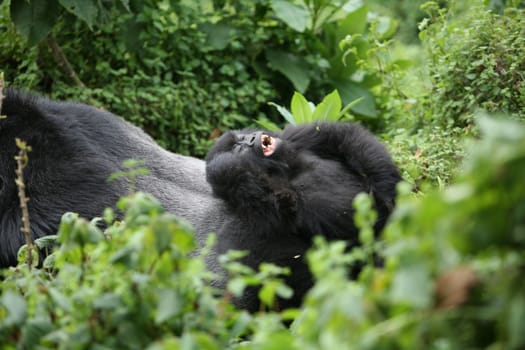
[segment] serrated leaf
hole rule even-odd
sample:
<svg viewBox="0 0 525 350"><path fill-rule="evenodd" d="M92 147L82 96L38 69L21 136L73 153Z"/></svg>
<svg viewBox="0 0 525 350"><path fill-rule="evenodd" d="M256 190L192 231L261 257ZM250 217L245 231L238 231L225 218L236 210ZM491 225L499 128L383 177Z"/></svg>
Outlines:
<svg viewBox="0 0 525 350"><path fill-rule="evenodd" d="M56 0L34 0L30 2L24 1L16 1L14 0L10 2L10 15L11 19L15 25L17 31L27 40L29 45L32 46L37 44L44 39L51 30L60 15L60 6Z"/></svg>
<svg viewBox="0 0 525 350"><path fill-rule="evenodd" d="M272 0L270 4L276 16L291 28L299 32L303 32L306 28L310 21L310 17L309 13L305 7L287 0Z"/></svg>
<svg viewBox="0 0 525 350"><path fill-rule="evenodd" d="M95 23L97 19L99 10L97 5L97 1L93 0L58 0L61 5L68 11L85 22L91 28Z"/></svg>
<svg viewBox="0 0 525 350"><path fill-rule="evenodd" d="M312 115L312 109L310 105L306 99L302 94L298 92L294 92L291 103L291 112L296 122L299 124L311 121Z"/></svg>
<svg viewBox="0 0 525 350"><path fill-rule="evenodd" d="M325 120L336 121L338 120L340 111L341 111L342 103L341 99L337 90L335 90L326 96L321 103L317 105L313 113L312 118L314 120Z"/></svg>

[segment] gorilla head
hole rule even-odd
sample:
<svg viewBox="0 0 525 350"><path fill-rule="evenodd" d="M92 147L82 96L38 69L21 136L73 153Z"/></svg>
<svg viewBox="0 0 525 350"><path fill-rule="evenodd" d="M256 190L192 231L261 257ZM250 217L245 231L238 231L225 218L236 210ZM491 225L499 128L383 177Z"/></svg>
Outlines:
<svg viewBox="0 0 525 350"><path fill-rule="evenodd" d="M292 275L287 281L298 295L302 295L311 284L310 277L302 259L297 261L298 256L302 257L310 245L313 236L322 235L329 239L341 239L347 241L350 247L358 244L358 232L353 221L352 201L359 192L371 193L379 216L374 228L377 233L382 229L394 205L396 184L401 180L399 173L384 146L362 127L348 123L317 123L303 126L288 126L283 132L275 133L252 131L227 132L218 140L207 156L207 178L216 196L225 200L236 220L235 225L226 225L219 233L219 250L224 243L229 249L245 249L251 252L243 262L254 268L264 260L291 267Z"/></svg>

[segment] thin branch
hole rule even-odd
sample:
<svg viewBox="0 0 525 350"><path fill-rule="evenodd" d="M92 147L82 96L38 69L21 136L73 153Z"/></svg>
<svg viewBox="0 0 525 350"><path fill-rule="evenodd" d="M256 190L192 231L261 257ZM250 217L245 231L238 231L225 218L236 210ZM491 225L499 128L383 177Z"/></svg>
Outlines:
<svg viewBox="0 0 525 350"><path fill-rule="evenodd" d="M33 254L32 254L34 247L30 232L30 228L29 215L27 203L29 200L26 195L25 190L25 185L23 177L23 170L28 162L28 157L27 153L31 151L31 147L19 139L16 139L16 144L20 150L18 154L15 158L17 162L16 175L16 179L15 181L18 188L18 193L22 215L22 225L21 230L24 235L27 247L27 263L30 270L33 264Z"/></svg>
<svg viewBox="0 0 525 350"><path fill-rule="evenodd" d="M2 109L2 105L4 97L3 92L4 87L4 83L3 72L0 72L0 120L2 115L1 113Z"/></svg>
<svg viewBox="0 0 525 350"><path fill-rule="evenodd" d="M58 66L66 75L71 81L71 82L80 87L86 88L85 84L81 81L70 63L60 47L53 36L49 34L46 40L49 48L54 59Z"/></svg>

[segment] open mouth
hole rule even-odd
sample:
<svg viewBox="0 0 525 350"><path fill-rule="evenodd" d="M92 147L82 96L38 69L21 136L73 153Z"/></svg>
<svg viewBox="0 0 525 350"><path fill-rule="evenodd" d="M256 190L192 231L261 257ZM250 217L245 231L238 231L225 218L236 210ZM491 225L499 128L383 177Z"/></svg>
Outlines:
<svg viewBox="0 0 525 350"><path fill-rule="evenodd" d="M276 146L276 142L274 138L268 135L262 133L261 138L261 143L263 154L267 157L273 154L275 150Z"/></svg>

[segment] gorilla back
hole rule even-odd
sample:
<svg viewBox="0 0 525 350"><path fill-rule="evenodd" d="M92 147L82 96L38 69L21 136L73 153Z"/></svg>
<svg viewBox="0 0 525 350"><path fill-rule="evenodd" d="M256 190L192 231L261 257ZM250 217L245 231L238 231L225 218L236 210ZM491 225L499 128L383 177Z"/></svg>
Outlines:
<svg viewBox="0 0 525 350"><path fill-rule="evenodd" d="M108 177L119 170L123 161L131 158L144 160L150 174L137 178L137 189L151 193L159 199L167 210L184 218L195 226L200 241L208 232L217 231L223 216L221 201L214 198L205 179L205 166L202 160L171 153L161 148L147 135L138 128L110 113L82 104L56 102L8 89L2 105L2 113L6 118L0 120L0 267L15 265L17 249L24 243L20 230L21 218L17 190L14 179L15 173L16 137L26 141L33 149L29 156L29 162L24 172L31 228L33 238L56 233L59 221L64 212L73 211L88 219L101 215L103 208L113 206L119 197L127 193L126 184L121 181L108 182Z"/></svg>

